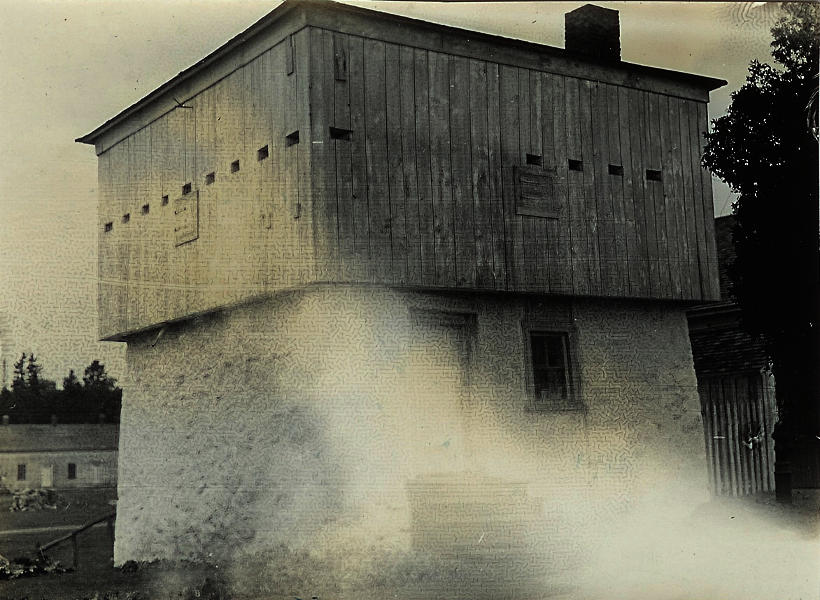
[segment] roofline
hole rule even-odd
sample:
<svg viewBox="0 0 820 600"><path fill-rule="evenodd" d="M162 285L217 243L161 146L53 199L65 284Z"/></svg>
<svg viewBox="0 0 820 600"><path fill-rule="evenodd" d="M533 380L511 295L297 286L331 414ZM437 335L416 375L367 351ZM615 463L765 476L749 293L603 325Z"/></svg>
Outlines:
<svg viewBox="0 0 820 600"><path fill-rule="evenodd" d="M468 35L477 40L543 52L556 56L597 65L616 67L631 70L645 75L666 77L704 90L708 92L726 85L726 80L707 76L622 61L595 61L561 48L462 28L345 4L331 0L285 0L280 5L196 63L181 72L92 131L74 140L79 143L94 144L100 136L176 86L197 74L295 9L320 8L330 8L361 15L377 15L403 25Z"/></svg>

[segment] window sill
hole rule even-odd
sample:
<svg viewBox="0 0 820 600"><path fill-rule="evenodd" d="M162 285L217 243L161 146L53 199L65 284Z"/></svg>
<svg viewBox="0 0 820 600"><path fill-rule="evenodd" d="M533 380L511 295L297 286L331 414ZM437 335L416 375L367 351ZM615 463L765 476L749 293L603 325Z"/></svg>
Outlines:
<svg viewBox="0 0 820 600"><path fill-rule="evenodd" d="M585 407L581 404L576 402L570 403L564 403L557 402L553 403L531 403L526 408L527 413L562 413L567 412L571 413L584 411Z"/></svg>

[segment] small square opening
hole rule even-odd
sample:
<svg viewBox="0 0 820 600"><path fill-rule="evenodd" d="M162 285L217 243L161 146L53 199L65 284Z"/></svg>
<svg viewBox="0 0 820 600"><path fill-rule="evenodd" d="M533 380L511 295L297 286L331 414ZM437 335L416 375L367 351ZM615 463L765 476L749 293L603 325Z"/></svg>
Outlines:
<svg viewBox="0 0 820 600"><path fill-rule="evenodd" d="M205 179L205 183L206 185L210 185L214 183L215 181L215 172L211 172L206 175Z"/></svg>
<svg viewBox="0 0 820 600"><path fill-rule="evenodd" d="M662 181L662 173L660 170L646 169L646 179L649 181L658 181L658 182Z"/></svg>
<svg viewBox="0 0 820 600"><path fill-rule="evenodd" d="M148 204L144 204L141 208L141 214L145 215L150 213L150 205Z"/></svg>
<svg viewBox="0 0 820 600"><path fill-rule="evenodd" d="M526 154L526 164L528 165L543 166L543 157L540 155L530 154Z"/></svg>
<svg viewBox="0 0 820 600"><path fill-rule="evenodd" d="M231 163L230 168L231 173L235 173L239 171L240 169L240 160L236 160Z"/></svg>
<svg viewBox="0 0 820 600"><path fill-rule="evenodd" d="M104 232L106 232L107 233L112 231L113 229L113 222L106 222L104 226Z"/></svg>
<svg viewBox="0 0 820 600"><path fill-rule="evenodd" d="M168 205L169 201L169 196L167 195L163 195L161 201L161 205L163 206Z"/></svg>
<svg viewBox="0 0 820 600"><path fill-rule="evenodd" d="M185 195L190 194L192 190L192 185L191 183L187 183L182 186L182 194Z"/></svg>
<svg viewBox="0 0 820 600"><path fill-rule="evenodd" d="M130 220L130 213L127 213L122 216L122 222L123 224L127 224Z"/></svg>
<svg viewBox="0 0 820 600"><path fill-rule="evenodd" d="M346 141L350 141L352 138L352 130L345 129L341 128L331 127L329 129L331 139Z"/></svg>
<svg viewBox="0 0 820 600"><path fill-rule="evenodd" d="M608 164L608 171L610 175L619 176L623 177L624 173L623 165Z"/></svg>
<svg viewBox="0 0 820 600"><path fill-rule="evenodd" d="M569 170L574 171L583 172L583 161L580 160L570 159L568 161L568 166Z"/></svg>
<svg viewBox="0 0 820 600"><path fill-rule="evenodd" d="M269 156L269 149L268 145L266 145L258 149L257 154L257 159L258 161L262 161L268 158Z"/></svg>
<svg viewBox="0 0 820 600"><path fill-rule="evenodd" d="M286 136L286 146L291 146L299 143L299 132L298 130L291 133Z"/></svg>

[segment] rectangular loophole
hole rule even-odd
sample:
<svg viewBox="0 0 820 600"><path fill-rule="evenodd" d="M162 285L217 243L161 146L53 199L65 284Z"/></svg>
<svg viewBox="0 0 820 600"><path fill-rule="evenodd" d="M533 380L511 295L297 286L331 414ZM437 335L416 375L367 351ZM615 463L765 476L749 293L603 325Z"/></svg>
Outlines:
<svg viewBox="0 0 820 600"><path fill-rule="evenodd" d="M161 205L164 206L168 205L169 203L169 196L167 195L163 195L161 199Z"/></svg>
<svg viewBox="0 0 820 600"><path fill-rule="evenodd" d="M185 195L190 194L192 190L192 185L191 183L187 183L182 186L182 194Z"/></svg>
<svg viewBox="0 0 820 600"><path fill-rule="evenodd" d="M541 155L529 154L529 152L526 156L526 165L543 166L543 159Z"/></svg>
<svg viewBox="0 0 820 600"><path fill-rule="evenodd" d="M569 170L583 172L583 161L572 159L568 159L568 166Z"/></svg>
<svg viewBox="0 0 820 600"><path fill-rule="evenodd" d="M206 185L210 185L214 183L215 181L215 172L211 172L206 175L205 179L205 183Z"/></svg>
<svg viewBox="0 0 820 600"><path fill-rule="evenodd" d="M268 158L269 156L269 149L268 145L265 145L257 150L257 159L258 161L262 161Z"/></svg>
<svg viewBox="0 0 820 600"><path fill-rule="evenodd" d="M112 231L113 229L113 222L106 222L104 226L104 232L106 232L107 233Z"/></svg>
<svg viewBox="0 0 820 600"><path fill-rule="evenodd" d="M608 171L610 175L619 176L623 177L624 173L623 165L608 164Z"/></svg>
<svg viewBox="0 0 820 600"><path fill-rule="evenodd" d="M350 141L352 138L352 130L345 129L333 127L330 127L329 130L331 139L337 140Z"/></svg>
<svg viewBox="0 0 820 600"><path fill-rule="evenodd" d="M149 214L150 210L150 205L148 204L144 204L141 208L141 213L144 215Z"/></svg>
<svg viewBox="0 0 820 600"><path fill-rule="evenodd" d="M662 173L660 170L646 169L646 179L649 181L658 181L658 182L662 181Z"/></svg>
<svg viewBox="0 0 820 600"><path fill-rule="evenodd" d="M286 146L291 146L299 143L299 132L298 130L291 133L286 136Z"/></svg>
<svg viewBox="0 0 820 600"><path fill-rule="evenodd" d="M127 213L122 216L122 223L125 224L129 223L130 219L130 213Z"/></svg>
<svg viewBox="0 0 820 600"><path fill-rule="evenodd" d="M236 160L231 163L230 168L231 173L235 173L239 171L240 169L240 160Z"/></svg>

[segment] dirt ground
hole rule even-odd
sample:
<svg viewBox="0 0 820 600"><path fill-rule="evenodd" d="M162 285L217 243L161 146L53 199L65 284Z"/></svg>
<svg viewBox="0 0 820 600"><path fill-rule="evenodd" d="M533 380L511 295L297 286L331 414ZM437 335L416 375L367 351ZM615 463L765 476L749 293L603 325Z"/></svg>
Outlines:
<svg viewBox="0 0 820 600"><path fill-rule="evenodd" d="M629 595L624 597L660 600L712 600L718 597L734 600L730 577L748 578L750 569L759 569L752 564L744 565L745 555L732 538L732 531L752 531L757 549L754 554L775 556L797 549L795 555L807 564L820 564L820 512L812 505L780 506L769 495L749 499L719 499L694 510L691 519L715 534L711 545L708 563L715 563L726 555L730 566L721 577L725 580L710 589L721 590L718 596L701 594L703 572L674 568L666 572L662 567L651 571L664 557L663 551L647 542L631 547L634 552ZM80 567L77 572L0 582L0 600L81 599L109 600L188 599L223 600L239 597L218 582L227 580L219 570L207 565L143 565L131 573L113 567L111 541L105 526L88 530L81 540ZM601 588L554 586L547 585L522 599L585 600L620 597L606 565L601 566L599 579L605 579ZM485 587L483 594L448 592L406 584L403 589L363 590L360 597L392 599L427 598L506 598L503 590ZM0 534L0 547L23 550L34 546L36 535L15 536L13 540ZM277 583L271 581L263 598L295 600L294 594L275 593ZM71 565L71 552L70 545L52 554L54 558ZM676 565L683 557L678 547L671 553ZM796 599L805 597L783 590L782 598ZM297 596L303 600L312 598L309 594ZM757 530L758 522L767 524ZM767 560L762 568L773 561ZM792 561L789 566L799 566Z"/></svg>

